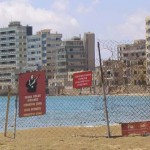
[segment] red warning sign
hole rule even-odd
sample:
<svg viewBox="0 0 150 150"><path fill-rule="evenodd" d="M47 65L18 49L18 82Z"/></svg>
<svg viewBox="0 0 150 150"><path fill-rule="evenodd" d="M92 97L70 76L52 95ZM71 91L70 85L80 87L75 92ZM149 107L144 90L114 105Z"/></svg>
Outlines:
<svg viewBox="0 0 150 150"><path fill-rule="evenodd" d="M92 71L85 71L87 72L83 72L75 73L73 75L73 88L79 88L88 87L92 86Z"/></svg>
<svg viewBox="0 0 150 150"><path fill-rule="evenodd" d="M35 72L31 72L23 73L19 74L19 117L24 117L33 116L42 115L46 113L46 96L45 87L46 89L45 80L45 71L33 71Z"/></svg>
<svg viewBox="0 0 150 150"><path fill-rule="evenodd" d="M150 134L150 121L145 121L147 122L140 122L126 123L121 123L122 132L122 136L135 135L145 135Z"/></svg>

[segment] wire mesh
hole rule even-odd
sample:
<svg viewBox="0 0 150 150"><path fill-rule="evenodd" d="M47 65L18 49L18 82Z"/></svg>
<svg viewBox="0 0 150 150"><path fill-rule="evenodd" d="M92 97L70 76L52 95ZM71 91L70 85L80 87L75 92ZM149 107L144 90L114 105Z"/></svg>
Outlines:
<svg viewBox="0 0 150 150"><path fill-rule="evenodd" d="M19 137L21 133L20 131L24 132L25 130L28 134L21 135L27 139L34 137L39 136L38 132L40 132L40 136L43 138L49 135L57 134L59 136L67 134L71 132L71 136L76 137L92 137L107 136L107 124L105 115L104 104L104 100L102 88L101 74L98 60L96 60L96 66L92 72L92 86L84 88L77 89L73 88L73 73L67 74L64 78L60 79L48 79L46 93L47 93L46 100L46 114L41 116L36 116L19 118L17 114L17 136ZM150 100L149 93L150 89L146 82L146 68L145 63L140 63L141 59L139 58L133 60L137 62L135 64L131 58L128 64L127 59L115 59L115 57L110 57L107 59L103 60L103 70L107 104L108 116L111 133L111 136L121 136L121 123L141 122L150 120ZM14 126L15 98L16 93L17 95L17 90L12 88L12 95L10 101L9 117L8 126L8 132L11 136ZM2 93L0 99L1 99L0 104L1 105L0 110L1 114L0 121L0 131L3 132L4 130L7 100L7 88ZM119 50L115 46L115 50ZM69 129L66 134L66 129ZM32 131L36 130L36 132Z"/></svg>

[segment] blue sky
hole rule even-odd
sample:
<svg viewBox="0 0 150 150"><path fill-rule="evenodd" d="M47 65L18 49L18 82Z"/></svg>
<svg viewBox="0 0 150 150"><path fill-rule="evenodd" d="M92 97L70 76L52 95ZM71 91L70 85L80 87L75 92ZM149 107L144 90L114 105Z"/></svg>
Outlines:
<svg viewBox="0 0 150 150"><path fill-rule="evenodd" d="M20 0L0 0L0 19L1 17L0 27L7 26L10 20L17 20L21 21L23 25L29 24L33 26L35 32L44 28L49 28L53 30L64 34L64 38L69 38L75 35L83 34L85 32L94 32L96 35L96 39L105 39L120 40L124 39L127 40L145 38L145 17L150 15L150 10L149 8L150 4L150 0L79 0Z"/></svg>

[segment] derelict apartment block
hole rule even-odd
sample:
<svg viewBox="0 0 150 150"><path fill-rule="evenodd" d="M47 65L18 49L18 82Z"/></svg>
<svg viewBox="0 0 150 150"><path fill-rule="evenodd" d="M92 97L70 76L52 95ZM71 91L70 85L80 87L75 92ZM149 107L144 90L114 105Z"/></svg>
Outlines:
<svg viewBox="0 0 150 150"><path fill-rule="evenodd" d="M32 27L30 26L23 26L19 23L21 22L9 22L11 23L7 26L9 27L1 28L0 29L0 88L3 89L7 88L9 85L14 86L16 78L16 74L22 71L26 65L27 61L26 60L26 38L27 36L32 34Z"/></svg>

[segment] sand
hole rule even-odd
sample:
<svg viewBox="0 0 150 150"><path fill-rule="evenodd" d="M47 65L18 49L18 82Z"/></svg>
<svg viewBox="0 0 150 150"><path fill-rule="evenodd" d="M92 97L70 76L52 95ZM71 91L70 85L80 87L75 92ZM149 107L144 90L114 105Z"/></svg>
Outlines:
<svg viewBox="0 0 150 150"><path fill-rule="evenodd" d="M18 130L16 134L16 137L17 138L13 139L13 132L11 131L8 132L7 137L3 137L3 133L0 133L0 150L150 150L150 136L139 136L121 137L120 127L118 126L115 126L111 127L111 132L114 137L110 138L111 139L105 137L106 133L106 127L72 127L46 128L42 128L26 130Z"/></svg>

